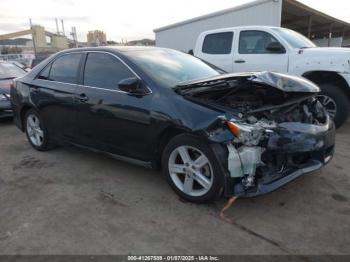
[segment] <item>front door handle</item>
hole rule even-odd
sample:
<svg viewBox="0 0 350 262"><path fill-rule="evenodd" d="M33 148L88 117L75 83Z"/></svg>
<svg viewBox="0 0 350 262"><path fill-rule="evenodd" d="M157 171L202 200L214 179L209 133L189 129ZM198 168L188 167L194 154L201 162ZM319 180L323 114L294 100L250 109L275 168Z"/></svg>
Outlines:
<svg viewBox="0 0 350 262"><path fill-rule="evenodd" d="M242 59L238 59L240 60L236 60L233 62L238 63L245 63L246 61Z"/></svg>
<svg viewBox="0 0 350 262"><path fill-rule="evenodd" d="M83 93L79 95L77 99L81 102L87 102L89 99L88 95L87 97L86 94Z"/></svg>

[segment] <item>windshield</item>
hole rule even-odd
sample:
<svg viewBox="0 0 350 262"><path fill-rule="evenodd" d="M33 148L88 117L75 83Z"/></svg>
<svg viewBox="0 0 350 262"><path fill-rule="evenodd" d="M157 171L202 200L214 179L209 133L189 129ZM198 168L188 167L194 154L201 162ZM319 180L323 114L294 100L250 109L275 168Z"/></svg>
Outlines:
<svg viewBox="0 0 350 262"><path fill-rule="evenodd" d="M275 31L286 41L294 48L300 48L298 49L305 48L309 48L316 47L316 45L310 40L304 36L292 30L287 29L283 28L273 28L274 32Z"/></svg>
<svg viewBox="0 0 350 262"><path fill-rule="evenodd" d="M0 79L16 78L19 77L23 76L26 72L15 65L11 63L4 62L0 62Z"/></svg>
<svg viewBox="0 0 350 262"><path fill-rule="evenodd" d="M186 81L201 79L219 75L221 74L208 64L190 55L178 51L165 49L152 49L148 50L132 51L126 53L128 58L132 61L151 77L154 80L168 87L174 87L178 83Z"/></svg>

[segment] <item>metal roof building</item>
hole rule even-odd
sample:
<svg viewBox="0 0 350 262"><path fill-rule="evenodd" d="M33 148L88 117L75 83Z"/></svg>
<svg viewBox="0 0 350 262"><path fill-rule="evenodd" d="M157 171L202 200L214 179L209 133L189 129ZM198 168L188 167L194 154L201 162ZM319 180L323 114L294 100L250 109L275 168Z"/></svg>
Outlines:
<svg viewBox="0 0 350 262"><path fill-rule="evenodd" d="M349 41L350 37L350 23L338 19L330 16L294 0L258 0L253 2L232 8L223 10L170 25L159 28L154 30L156 37L156 46L172 48L187 52L194 48L196 40L199 34L204 31L213 29L238 26L255 25L280 26L292 29L308 37L321 46L330 46L332 45L339 46Z"/></svg>

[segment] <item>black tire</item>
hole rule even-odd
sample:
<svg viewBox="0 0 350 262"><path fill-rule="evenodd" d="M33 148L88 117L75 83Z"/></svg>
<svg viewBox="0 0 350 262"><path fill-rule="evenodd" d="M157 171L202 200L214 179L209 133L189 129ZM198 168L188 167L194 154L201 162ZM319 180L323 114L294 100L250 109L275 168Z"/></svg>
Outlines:
<svg viewBox="0 0 350 262"><path fill-rule="evenodd" d="M331 98L336 104L337 110L336 108L336 113L334 119L333 119L337 128L341 127L347 119L349 114L350 106L349 98L348 97L340 88L335 85L331 84L322 84L320 85L321 91L321 95L327 96Z"/></svg>
<svg viewBox="0 0 350 262"><path fill-rule="evenodd" d="M35 110L33 109L31 109L27 111L24 118L24 123L25 131L27 138L29 142L33 148L39 151L47 151L53 148L54 146L49 140L49 136L46 128L39 113ZM42 143L39 145L34 144L31 139L29 135L27 126L27 122L30 116L34 116L33 115L37 117L39 120L39 124L40 128L43 132L43 136Z"/></svg>
<svg viewBox="0 0 350 262"><path fill-rule="evenodd" d="M224 175L218 161L211 148L204 142L203 142L196 136L185 134L181 134L172 139L167 145L164 150L162 156L162 171L166 178L169 184L173 189L181 198L190 202L199 203L206 203L215 200L220 197L221 192L222 193L224 185ZM199 196L192 196L185 193L177 187L171 177L168 166L170 156L173 151L180 146L187 146L195 148L200 150L207 158L212 168L212 175L213 177L212 184L208 192L203 195Z"/></svg>

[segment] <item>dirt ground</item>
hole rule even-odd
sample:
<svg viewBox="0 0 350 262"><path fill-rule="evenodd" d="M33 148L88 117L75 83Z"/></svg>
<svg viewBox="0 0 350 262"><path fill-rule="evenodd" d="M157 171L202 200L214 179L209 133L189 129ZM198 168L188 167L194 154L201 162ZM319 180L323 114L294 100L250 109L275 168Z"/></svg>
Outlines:
<svg viewBox="0 0 350 262"><path fill-rule="evenodd" d="M322 170L305 176L273 193L259 198L239 200L227 213L236 223L229 224L219 219L219 212L225 203L224 199L210 205L196 205L181 201L169 187L159 171L150 170L117 161L102 155L81 150L73 147L57 149L43 153L33 150L22 133L12 124L11 120L0 121L0 254L203 254L350 254L350 121L338 131L336 154L332 162Z"/></svg>

